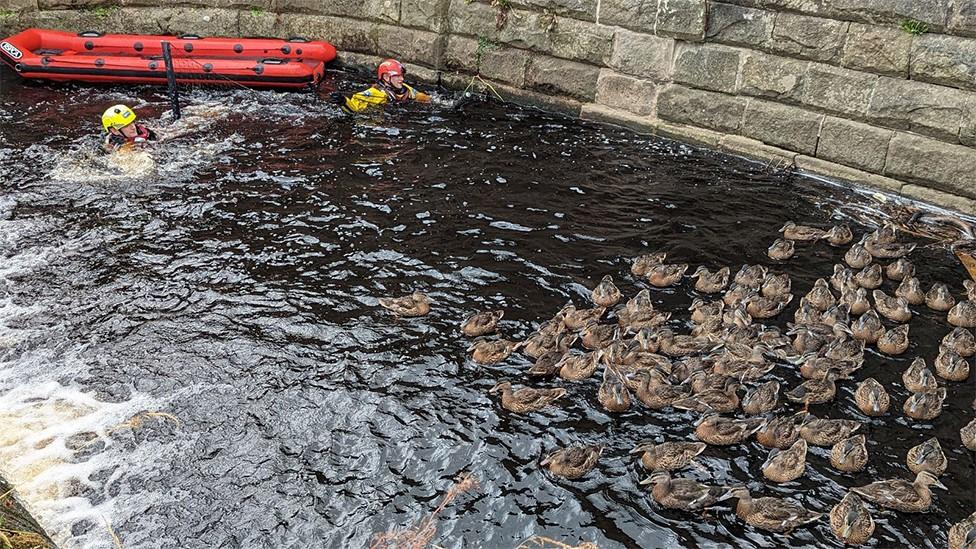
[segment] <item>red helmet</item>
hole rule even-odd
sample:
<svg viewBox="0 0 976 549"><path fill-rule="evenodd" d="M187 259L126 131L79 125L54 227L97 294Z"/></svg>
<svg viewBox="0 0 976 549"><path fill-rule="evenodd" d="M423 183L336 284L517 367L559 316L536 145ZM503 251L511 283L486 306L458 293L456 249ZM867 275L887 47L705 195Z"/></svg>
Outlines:
<svg viewBox="0 0 976 549"><path fill-rule="evenodd" d="M399 75L403 76L405 74L405 70L401 63L394 59L387 59L378 66L377 75L378 80L383 81L383 74L395 75Z"/></svg>

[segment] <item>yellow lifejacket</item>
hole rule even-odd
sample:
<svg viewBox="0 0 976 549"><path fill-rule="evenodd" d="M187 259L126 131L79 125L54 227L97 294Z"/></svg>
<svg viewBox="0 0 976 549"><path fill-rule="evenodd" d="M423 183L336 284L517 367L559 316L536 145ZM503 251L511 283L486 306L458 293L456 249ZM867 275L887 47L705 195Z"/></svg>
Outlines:
<svg viewBox="0 0 976 549"><path fill-rule="evenodd" d="M381 88L375 85L363 91L354 94L345 100L345 106L349 111L357 113L362 112L372 106L379 106L391 102L401 102L413 100L424 102L429 101L429 95L419 92L410 86L403 84L404 91L400 94L396 94L393 90Z"/></svg>

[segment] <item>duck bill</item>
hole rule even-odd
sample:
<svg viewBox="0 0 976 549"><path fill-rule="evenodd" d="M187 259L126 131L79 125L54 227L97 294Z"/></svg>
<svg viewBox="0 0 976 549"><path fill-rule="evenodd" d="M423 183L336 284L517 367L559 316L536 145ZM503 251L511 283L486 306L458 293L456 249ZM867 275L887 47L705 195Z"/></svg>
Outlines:
<svg viewBox="0 0 976 549"><path fill-rule="evenodd" d="M943 490L948 490L946 486L937 480L931 484L934 486Z"/></svg>
<svg viewBox="0 0 976 549"><path fill-rule="evenodd" d="M647 477L640 481L639 482L640 485L651 485L656 483L652 480L652 477Z"/></svg>

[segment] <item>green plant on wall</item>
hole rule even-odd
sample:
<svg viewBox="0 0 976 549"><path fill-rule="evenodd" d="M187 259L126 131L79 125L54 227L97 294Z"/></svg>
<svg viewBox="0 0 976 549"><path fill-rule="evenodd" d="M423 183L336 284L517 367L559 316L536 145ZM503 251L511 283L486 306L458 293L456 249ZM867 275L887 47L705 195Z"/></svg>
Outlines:
<svg viewBox="0 0 976 549"><path fill-rule="evenodd" d="M90 12L95 18L100 19L104 19L111 15L115 11L120 8L113 6L99 6L91 9Z"/></svg>
<svg viewBox="0 0 976 549"><path fill-rule="evenodd" d="M508 21L508 15L512 8L511 0L489 0L489 5L496 10L495 22L496 30L500 30L505 27ZM469 4L473 3L477 0L464 0Z"/></svg>
<svg viewBox="0 0 976 549"><path fill-rule="evenodd" d="M4 9L0 9L0 19L10 17L14 15L14 13L12 10Z"/></svg>
<svg viewBox="0 0 976 549"><path fill-rule="evenodd" d="M475 53L476 58L475 61L475 66L476 74L481 74L481 66L485 56L488 52L498 50L501 45L484 36L479 36L478 42L478 46Z"/></svg>
<svg viewBox="0 0 976 549"><path fill-rule="evenodd" d="M250 15L255 18L263 17L262 16L266 13L264 9L258 8L252 8L250 11Z"/></svg>
<svg viewBox="0 0 976 549"><path fill-rule="evenodd" d="M927 24L923 22L912 19L906 19L901 22L900 27L903 31L913 35L921 35L927 32L929 28Z"/></svg>

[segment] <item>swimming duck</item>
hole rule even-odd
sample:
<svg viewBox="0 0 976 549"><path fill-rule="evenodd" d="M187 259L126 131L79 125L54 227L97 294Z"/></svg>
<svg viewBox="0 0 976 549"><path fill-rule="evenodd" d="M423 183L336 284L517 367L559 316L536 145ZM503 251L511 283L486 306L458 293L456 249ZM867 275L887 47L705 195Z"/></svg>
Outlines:
<svg viewBox="0 0 976 549"><path fill-rule="evenodd" d="M591 291L591 300L599 307L611 307L621 300L622 295L620 291L615 285L611 275L605 275L597 286Z"/></svg>
<svg viewBox="0 0 976 549"><path fill-rule="evenodd" d="M902 281L906 278L913 277L915 272L915 266L905 258L899 258L899 259L889 264L885 269L885 273L888 278L895 281Z"/></svg>
<svg viewBox="0 0 976 549"><path fill-rule="evenodd" d="M769 258L778 261L784 261L792 258L795 252L795 246L794 241L786 239L776 239L768 249L767 254Z"/></svg>
<svg viewBox="0 0 976 549"><path fill-rule="evenodd" d="M768 269L764 266L760 265L743 265L734 277L734 282L739 285L747 287L755 290L759 288L766 277L768 273Z"/></svg>
<svg viewBox="0 0 976 549"><path fill-rule="evenodd" d="M604 370L604 380L598 390L597 398L606 411L613 413L621 413L627 411L631 405L631 396L624 375L615 367L607 366Z"/></svg>
<svg viewBox="0 0 976 549"><path fill-rule="evenodd" d="M706 339L696 338L685 335L675 335L672 330L666 328L658 331L654 334L653 338L657 340L659 347L659 351L663 354L673 357L678 357L701 353L703 351L714 346L714 344Z"/></svg>
<svg viewBox="0 0 976 549"><path fill-rule="evenodd" d="M939 354L934 362L935 371L938 376L948 381L961 382L968 379L970 371L970 367L967 360L953 350L942 346Z"/></svg>
<svg viewBox="0 0 976 549"><path fill-rule="evenodd" d="M710 391L720 391L728 389L730 385L738 386L738 380L723 374L717 374L708 370L702 370L691 374L686 381L685 384L691 387L693 395Z"/></svg>
<svg viewBox="0 0 976 549"><path fill-rule="evenodd" d="M632 340L639 350L644 352L657 353L659 350L659 345L657 339L655 338L657 330L653 328L641 328L634 336Z"/></svg>
<svg viewBox="0 0 976 549"><path fill-rule="evenodd" d="M833 273L830 278L830 284L833 289L841 293L846 287L856 284L854 282L854 274L852 270L842 264L835 264L834 267Z"/></svg>
<svg viewBox="0 0 976 549"><path fill-rule="evenodd" d="M875 289L881 286L883 279L882 271L880 265L876 264L866 266L860 271L854 274L854 282L862 288L871 289Z"/></svg>
<svg viewBox="0 0 976 549"><path fill-rule="evenodd" d="M839 419L823 419L810 416L805 419L800 428L800 436L810 444L823 447L829 447L846 438L856 431L861 427L861 423L853 420Z"/></svg>
<svg viewBox="0 0 976 549"><path fill-rule="evenodd" d="M890 405L890 398L886 390L883 385L873 378L867 378L858 385L854 395L855 401L859 409L866 415L873 417L884 415L887 412Z"/></svg>
<svg viewBox="0 0 976 549"><path fill-rule="evenodd" d="M473 342L467 349L476 363L484 365L492 365L503 361L509 357L512 352L522 347L522 343L505 339L497 340L481 340Z"/></svg>
<svg viewBox="0 0 976 549"><path fill-rule="evenodd" d="M851 488L851 490L867 500L880 506L908 513L926 512L930 507L932 502L931 486L946 489L935 476L925 470L917 474L913 483L902 479L896 479L877 481L865 486Z"/></svg>
<svg viewBox="0 0 976 549"><path fill-rule="evenodd" d="M787 273L783 273L778 275L769 274L763 281L761 289L761 293L764 297L771 298L785 297L791 294L791 279Z"/></svg>
<svg viewBox="0 0 976 549"><path fill-rule="evenodd" d="M835 443L831 449L830 461L833 467L840 471L847 472L859 472L865 469L868 459L868 451L866 445L866 438L864 434L857 434L843 439Z"/></svg>
<svg viewBox="0 0 976 549"><path fill-rule="evenodd" d="M821 351L821 355L826 358L840 362L855 363L855 370L863 360L865 343L851 337L839 336L830 341ZM839 371L844 372L850 371L845 368L840 368ZM847 373L842 373L839 378L846 377Z"/></svg>
<svg viewBox="0 0 976 549"><path fill-rule="evenodd" d="M836 360L830 358L818 356L814 354L809 354L805 360L800 364L799 372L802 377L807 380L816 380L823 379L826 375L828 371L835 371L839 373L839 377L848 377L861 367L861 362L848 362Z"/></svg>
<svg viewBox="0 0 976 549"><path fill-rule="evenodd" d="M832 327L839 324L846 326L850 323L850 306L840 302L822 313L820 320L821 324Z"/></svg>
<svg viewBox="0 0 976 549"><path fill-rule="evenodd" d="M798 225L789 220L779 231L783 234L786 239L798 241L814 241L822 239L826 233L824 230L806 226Z"/></svg>
<svg viewBox="0 0 976 549"><path fill-rule="evenodd" d="M663 325L670 319L672 314L669 312L658 311L651 309L646 309L638 311L631 311L627 309L622 309L617 312L618 324L625 333L636 333L644 329L657 327Z"/></svg>
<svg viewBox="0 0 976 549"><path fill-rule="evenodd" d="M726 306L733 307L741 303L749 297L756 293L756 289L735 283L734 282L724 294L723 293L722 299Z"/></svg>
<svg viewBox="0 0 976 549"><path fill-rule="evenodd" d="M836 299L830 290L829 285L826 279L821 278L816 280L814 285L810 292L806 294L805 299L815 308L821 312L836 304Z"/></svg>
<svg viewBox="0 0 976 549"><path fill-rule="evenodd" d="M557 349L546 353L537 358L535 362L527 371L528 375L539 377L549 377L554 376L559 372L560 366L560 362L566 354L566 350Z"/></svg>
<svg viewBox="0 0 976 549"><path fill-rule="evenodd" d="M859 317L850 328L854 338L867 344L874 344L884 334L886 330L877 313L872 309Z"/></svg>
<svg viewBox="0 0 976 549"><path fill-rule="evenodd" d="M475 337L484 335L495 331L499 322L505 314L503 310L489 311L476 313L467 318L461 325L461 329L463 334L470 337Z"/></svg>
<svg viewBox="0 0 976 549"><path fill-rule="evenodd" d="M600 324L593 322L584 327L580 332L580 341L585 348L591 350L598 350L606 347L613 341L620 338L620 330L619 326L611 324Z"/></svg>
<svg viewBox="0 0 976 549"><path fill-rule="evenodd" d="M960 437L965 447L972 451L976 451L976 419L972 419L967 425L960 429Z"/></svg>
<svg viewBox="0 0 976 549"><path fill-rule="evenodd" d="M950 324L957 327L972 328L976 327L976 302L967 300L957 302L950 310L947 315L947 319Z"/></svg>
<svg viewBox="0 0 976 549"><path fill-rule="evenodd" d="M419 292L414 292L410 295L396 298L382 297L378 299L380 305L394 313L396 316L405 317L418 317L427 315L430 311L430 302L429 298L426 294Z"/></svg>
<svg viewBox="0 0 976 549"><path fill-rule="evenodd" d="M835 225L823 235L822 239L827 240L830 245L838 247L849 244L853 239L853 234L850 228L847 224L843 224L839 225Z"/></svg>
<svg viewBox="0 0 976 549"><path fill-rule="evenodd" d="M894 243L897 237L897 228L892 222L886 222L877 229L871 233L865 236L865 240L869 240L874 243L883 244L887 244Z"/></svg>
<svg viewBox="0 0 976 549"><path fill-rule="evenodd" d="M867 295L866 289L859 287L854 288L846 287L842 292L841 297L839 301L844 304L849 306L850 312L853 315L859 316L871 309L871 305Z"/></svg>
<svg viewBox="0 0 976 549"><path fill-rule="evenodd" d="M642 466L647 470L654 471L660 470L671 471L683 468L688 465L708 447L704 442L667 442L656 444L651 441L642 441L629 453L633 454L640 453Z"/></svg>
<svg viewBox="0 0 976 549"><path fill-rule="evenodd" d="M932 287L926 294L925 298L925 302L928 307L933 310L942 312L946 312L952 309L956 302L947 285L943 283L935 283Z"/></svg>
<svg viewBox="0 0 976 549"><path fill-rule="evenodd" d="M905 415L913 419L929 421L936 418L941 414L943 402L946 396L946 389L942 387L936 388L938 389L917 393L913 393L905 402L903 406L903 411Z"/></svg>
<svg viewBox="0 0 976 549"><path fill-rule="evenodd" d="M573 305L568 305L563 310L562 320L566 328L572 330L579 330L588 324L597 322L602 317L606 310L606 307L597 307L589 309L576 309Z"/></svg>
<svg viewBox="0 0 976 549"><path fill-rule="evenodd" d="M524 354L532 358L537 359L543 355L552 351L557 350L567 351L579 338L578 334L571 332L565 332L555 333L540 330L533 333L524 341L521 349Z"/></svg>
<svg viewBox="0 0 976 549"><path fill-rule="evenodd" d="M667 253L665 252L653 252L655 253L646 254L636 257L632 262L631 271L634 276L641 277L645 276L650 268L661 263L666 259Z"/></svg>
<svg viewBox="0 0 976 549"><path fill-rule="evenodd" d="M604 353L601 349L587 353L568 353L557 363L559 376L563 379L571 381L579 381L590 377L596 370Z"/></svg>
<svg viewBox="0 0 976 549"><path fill-rule="evenodd" d="M915 277L906 277L901 282L895 291L895 296L904 299L909 305L920 305L926 302L925 293L922 288L919 279Z"/></svg>
<svg viewBox="0 0 976 549"><path fill-rule="evenodd" d="M647 370L645 371L638 371L635 375L640 384L635 390L635 395L641 403L653 410L659 410L669 407L674 402L690 395L690 388L683 385L670 385L657 370Z"/></svg>
<svg viewBox="0 0 976 549"><path fill-rule="evenodd" d="M728 284L730 276L730 271L729 267L722 267L713 273L703 266L699 266L690 278L696 278L695 289L698 292L711 294L720 292L725 289Z"/></svg>
<svg viewBox="0 0 976 549"><path fill-rule="evenodd" d="M761 467L764 477L772 482L781 483L791 482L802 476L806 465L807 442L801 438L786 450L772 449L767 459Z"/></svg>
<svg viewBox="0 0 976 549"><path fill-rule="evenodd" d="M909 324L903 324L887 331L880 337L876 343L878 350L886 355L895 356L903 354L908 349L910 341L909 338Z"/></svg>
<svg viewBox="0 0 976 549"><path fill-rule="evenodd" d="M924 359L918 356L903 373L902 378L905 388L914 393L929 391L937 388L937 382L931 371L927 367Z"/></svg>
<svg viewBox="0 0 976 549"><path fill-rule="evenodd" d="M717 413L727 413L735 411L739 407L740 400L736 391L738 384L729 384L725 390L717 389L709 390L694 394L695 395L675 400L671 405L678 409L702 412L713 411Z"/></svg>
<svg viewBox="0 0 976 549"><path fill-rule="evenodd" d="M907 301L901 298L889 296L881 290L874 290L873 295L875 302L875 307L879 314L895 322L901 323L910 322L912 315L908 305Z"/></svg>
<svg viewBox="0 0 976 549"><path fill-rule="evenodd" d="M721 300L706 302L700 299L695 299L692 303L688 310L691 311L691 320L698 324L703 324L708 317L721 317L725 307L725 303Z"/></svg>
<svg viewBox="0 0 976 549"><path fill-rule="evenodd" d="M583 477L596 466L605 447L601 445L587 445L560 449L550 454L540 462L541 466L547 467L552 474L569 479L577 479Z"/></svg>
<svg viewBox="0 0 976 549"><path fill-rule="evenodd" d="M710 445L721 446L738 444L742 442L765 425L767 419L759 418L738 419L723 417L713 412L705 413L698 421L695 432L698 439Z"/></svg>
<svg viewBox="0 0 976 549"><path fill-rule="evenodd" d="M756 441L763 446L770 448L775 448L784 449L790 447L799 437L799 429L800 423L805 419L806 414L801 412L790 416L776 416L771 419L758 431L755 434Z"/></svg>
<svg viewBox="0 0 976 549"><path fill-rule="evenodd" d="M785 393L786 397L793 402L802 403L807 407L811 404L820 404L832 401L836 394L836 387L835 380L840 376L836 370L830 369L826 373L823 379L811 379L805 381L793 389Z"/></svg>
<svg viewBox="0 0 976 549"><path fill-rule="evenodd" d="M948 534L948 549L974 549L976 546L976 511L974 513L951 527Z"/></svg>
<svg viewBox="0 0 976 549"><path fill-rule="evenodd" d="M847 265L853 269L863 269L872 263L873 259L872 255L866 250L863 244L864 238L862 241L854 244L845 254L844 260Z"/></svg>
<svg viewBox="0 0 976 549"><path fill-rule="evenodd" d="M758 415L765 414L773 410L777 406L780 387L779 381L772 380L756 386L748 390L741 402L742 408L747 415Z"/></svg>
<svg viewBox="0 0 976 549"><path fill-rule="evenodd" d="M866 250L870 253L872 257L882 259L892 259L901 258L911 253L917 246L913 243L905 244L893 242L889 243L879 242L870 238L865 241L864 246Z"/></svg>
<svg viewBox="0 0 976 549"><path fill-rule="evenodd" d="M859 496L853 492L847 492L843 499L830 510L829 517L831 528L837 538L848 545L861 545L867 543L872 536L875 529L875 524L868 510Z"/></svg>
<svg viewBox="0 0 976 549"><path fill-rule="evenodd" d="M672 286L679 284L682 278L689 267L689 264L659 264L649 269L646 276L647 281L653 286L660 288Z"/></svg>
<svg viewBox="0 0 976 549"><path fill-rule="evenodd" d="M941 343L943 347L950 348L963 357L968 358L976 355L976 339L971 331L965 328L960 327L956 327L948 334L943 338Z"/></svg>
<svg viewBox="0 0 976 549"><path fill-rule="evenodd" d="M539 410L549 405L566 394L566 390L562 388L543 389L523 388L514 391L510 382L505 381L497 384L489 390L490 394L501 392L501 405L506 410L517 413L526 413Z"/></svg>
<svg viewBox="0 0 976 549"><path fill-rule="evenodd" d="M976 301L976 283L972 280L964 280L963 283L965 290L967 298L972 301Z"/></svg>
<svg viewBox="0 0 976 549"><path fill-rule="evenodd" d="M656 471L649 477L641 481L641 485L653 485L651 492L653 499L662 506L671 509L690 511L698 511L712 506L729 497L730 488L722 486L710 486L701 484L691 479L673 478L667 471Z"/></svg>
<svg viewBox="0 0 976 549"><path fill-rule="evenodd" d="M673 368L673 364L670 359L662 355L648 352L639 351L632 353L628 360L630 368L637 370L645 370L654 369L665 373L670 374Z"/></svg>
<svg viewBox="0 0 976 549"><path fill-rule="evenodd" d="M752 296L745 301L746 306L746 310L751 317L758 319L767 319L775 317L779 315L793 299L792 294L785 297L776 297L772 298L766 297L757 294Z"/></svg>
<svg viewBox="0 0 976 549"><path fill-rule="evenodd" d="M943 474L947 467L947 459L937 438L932 437L922 443L913 447L907 452L906 461L908 468L914 473L918 473L922 471L927 471L936 476Z"/></svg>
<svg viewBox="0 0 976 549"><path fill-rule="evenodd" d="M732 489L731 495L739 500L736 507L736 514L748 524L756 528L773 532L788 534L797 528L820 519L822 514L809 511L803 507L780 498L768 497L752 498L748 488L740 486Z"/></svg>

